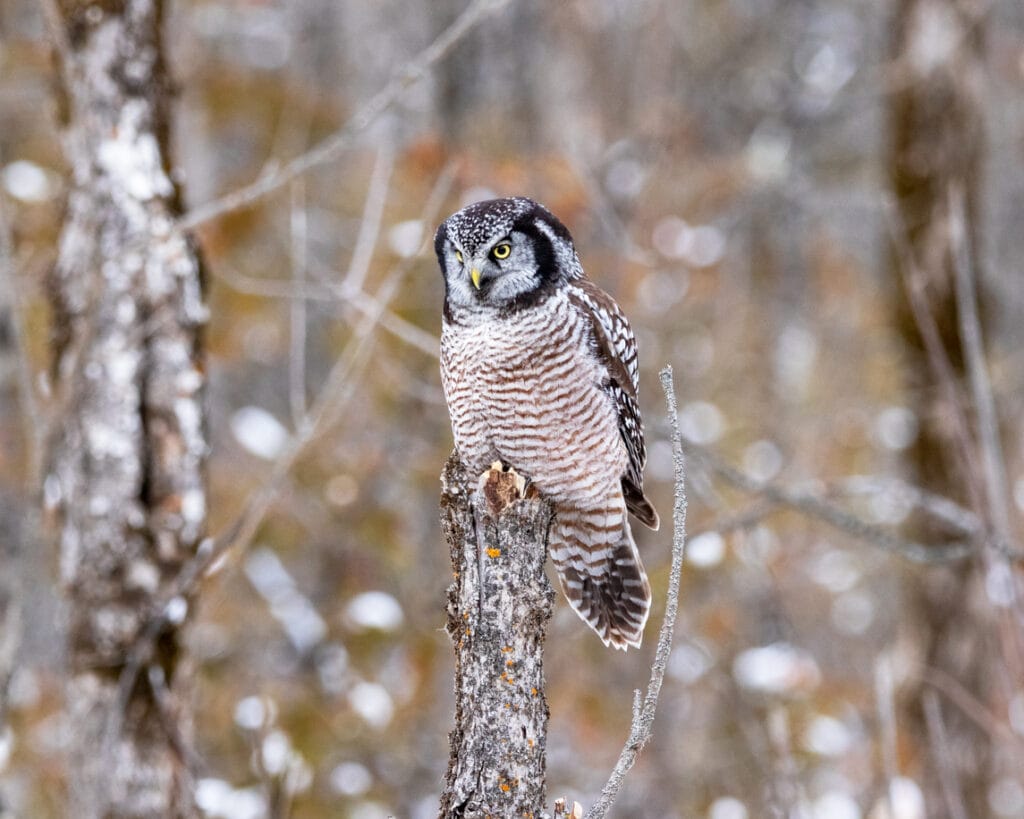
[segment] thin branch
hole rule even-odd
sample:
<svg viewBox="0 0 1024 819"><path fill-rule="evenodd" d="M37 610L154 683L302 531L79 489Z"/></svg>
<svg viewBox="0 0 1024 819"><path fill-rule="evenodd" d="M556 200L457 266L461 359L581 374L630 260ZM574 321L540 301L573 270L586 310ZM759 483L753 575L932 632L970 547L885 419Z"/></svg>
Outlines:
<svg viewBox="0 0 1024 819"><path fill-rule="evenodd" d="M25 315L21 284L14 258L13 234L4 196L0 193L0 282L10 298L10 318L17 369L18 390L24 436L27 445L28 485L35 492L39 486L45 438L43 434L44 428L39 422L40 415L27 342L28 335L25 323Z"/></svg>
<svg viewBox="0 0 1024 819"><path fill-rule="evenodd" d="M189 230L214 220L226 214L248 206L309 170L332 161L351 145L357 135L365 130L398 101L408 89L426 77L435 64L442 60L465 35L487 17L507 4L510 0L473 0L458 18L423 51L399 70L384 87L355 113L343 127L309 151L287 162L274 171L245 186L191 211L179 220L178 227Z"/></svg>
<svg viewBox="0 0 1024 819"><path fill-rule="evenodd" d="M988 523L998 541L1007 542L1012 536L1009 514L1010 504L1007 491L1006 465L1000 441L997 415L985 357L975 285L975 272L971 266L963 191L951 185L948 195L948 214L951 250L953 260L958 321L960 328L960 336L975 408L976 436L981 453L982 474L987 502ZM1015 618L1002 614L999 619L1000 631L1008 665L1015 680L1024 668L1024 651L1018 622L1024 614L1018 577L1012 566L999 565L990 551L986 551L984 558L986 572L991 576L993 572L1006 571Z"/></svg>
<svg viewBox="0 0 1024 819"><path fill-rule="evenodd" d="M954 421L952 435L961 464L964 483L973 506L979 514L983 508L981 490L977 482L979 471L975 456L975 450L957 378L944 345L934 316L925 293L927 278L918 265L913 251L906 238L906 231L895 206L890 200L884 200L887 227L897 253L899 272L915 324L924 345L927 360L953 414Z"/></svg>
<svg viewBox="0 0 1024 819"><path fill-rule="evenodd" d="M949 192L949 223L951 247L955 271L957 310L962 345L976 411L977 437L980 444L989 516L998 537L1009 540L1011 531L1005 462L999 436L998 422L991 384L986 363L979 315L974 272L971 266L965 220L963 191L952 186Z"/></svg>
<svg viewBox="0 0 1024 819"><path fill-rule="evenodd" d="M290 305L289 400L293 425L297 425L306 412L306 363L307 307L305 299L292 299ZM307 235L307 207L304 181L299 177L292 187L292 196L290 226L290 248L292 277L295 285L300 288L306 280L308 250Z"/></svg>
<svg viewBox="0 0 1024 819"><path fill-rule="evenodd" d="M706 525L695 529L690 534L690 539L693 540L701 535L713 532L721 534L726 534L734 531L751 529L780 508L778 504L769 500L753 502L746 508L734 513L726 513L719 516Z"/></svg>
<svg viewBox="0 0 1024 819"><path fill-rule="evenodd" d="M892 662L890 655L882 655L876 659L874 669L875 697L878 721L881 729L880 740L884 771L887 783L886 798L889 816L895 816L894 808L896 803L895 783L898 776L897 735Z"/></svg>
<svg viewBox="0 0 1024 819"><path fill-rule="evenodd" d="M937 694L931 690L923 692L923 705L928 733L930 740L929 744L941 774L939 778L944 800L951 819L968 819L955 762L951 755L941 711L941 705Z"/></svg>
<svg viewBox="0 0 1024 819"><path fill-rule="evenodd" d="M651 737L658 697L671 651L675 624L677 616L681 571L685 556L685 530L687 505L685 490L685 464L681 435L679 430L676 400L671 367L667 366L659 374L666 401L672 441L674 472L674 491L672 557L665 613L659 636L646 694L640 707L640 691L635 692L633 717L628 739L598 801L586 813L584 819L600 819L608 814L627 774L634 764L640 752Z"/></svg>
<svg viewBox="0 0 1024 819"><path fill-rule="evenodd" d="M862 519L812 493L771 484L765 484L752 479L740 470L728 464L709 450L688 443L685 448L687 455L713 472L727 483L742 491L759 496L774 503L827 523L837 529L881 549L904 557L916 563L939 563L966 559L976 553L976 546L970 542L955 542L931 546L900 538L882 527ZM995 543L995 547L1009 554L1008 545Z"/></svg>
<svg viewBox="0 0 1024 819"><path fill-rule="evenodd" d="M1018 736L1009 725L995 714L956 678L949 673L935 666L928 665L922 668L922 680L945 696L968 719L994 739L1024 747L1024 739Z"/></svg>
<svg viewBox="0 0 1024 819"><path fill-rule="evenodd" d="M843 479L834 486L830 486L830 490L847 496L878 495L897 496L916 508L965 534L976 536L984 536L984 527L980 518L972 511L945 497L908 483L898 478L887 476L854 475Z"/></svg>
<svg viewBox="0 0 1024 819"><path fill-rule="evenodd" d="M394 148L388 141L378 151L371 175L365 200L360 226L347 273L341 283L342 292L362 290L380 231L380 227L394 164Z"/></svg>
<svg viewBox="0 0 1024 819"><path fill-rule="evenodd" d="M42 0L41 7L46 26L49 31L53 46L60 61L61 70L67 71L74 67L73 54L63 22L63 16L58 6L57 0Z"/></svg>
<svg viewBox="0 0 1024 819"><path fill-rule="evenodd" d="M213 276L221 280L229 287L237 292L269 298L296 299L348 303L365 316L374 312L380 307L376 298L362 290L341 293L339 286L306 281L300 288L288 281L258 278L241 273L223 262L211 266ZM391 310L386 308L381 314L381 326L395 337L435 359L439 358L439 338Z"/></svg>

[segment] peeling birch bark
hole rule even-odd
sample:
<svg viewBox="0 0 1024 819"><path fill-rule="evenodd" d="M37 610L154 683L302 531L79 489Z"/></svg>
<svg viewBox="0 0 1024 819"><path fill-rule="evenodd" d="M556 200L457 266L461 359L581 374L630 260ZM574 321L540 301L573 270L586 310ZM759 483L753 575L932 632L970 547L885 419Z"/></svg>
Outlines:
<svg viewBox="0 0 1024 819"><path fill-rule="evenodd" d="M202 398L204 383L199 332L206 319L197 251L173 221L181 209L166 159L170 91L160 43L161 2L152 0L91 4L61 0L59 30L63 140L73 180L50 290L54 321L54 375L57 407L44 493L60 519L60 571L69 606L67 710L71 721L69 799L75 817L178 817L194 815L180 743L189 739L190 721L177 636L189 606L181 599L128 697L119 693L118 680L132 646L183 563L192 556L205 530L206 502L203 469L207 449ZM172 697L156 695L147 680L162 674Z"/></svg>
<svg viewBox="0 0 1024 819"><path fill-rule="evenodd" d="M454 454L449 460L442 476L441 519L455 578L448 592L448 631L455 649L456 728L450 733L450 760L440 810L441 819L456 817L544 817L547 709L545 698L542 655L547 624L552 612L554 594L545 572L548 530L552 514L549 504L535 497L523 498L522 479L512 471L488 470L471 492L475 477L466 475Z"/></svg>

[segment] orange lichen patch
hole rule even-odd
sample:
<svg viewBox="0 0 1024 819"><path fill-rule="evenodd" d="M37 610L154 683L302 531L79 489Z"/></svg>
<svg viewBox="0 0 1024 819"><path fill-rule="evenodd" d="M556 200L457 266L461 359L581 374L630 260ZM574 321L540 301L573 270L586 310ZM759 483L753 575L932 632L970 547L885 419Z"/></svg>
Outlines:
<svg viewBox="0 0 1024 819"><path fill-rule="evenodd" d="M510 785L506 782L501 782L499 788L504 792L508 793L511 789Z"/></svg>
<svg viewBox="0 0 1024 819"><path fill-rule="evenodd" d="M538 692L537 691L536 687L531 687L531 694L532 696L536 696Z"/></svg>
<svg viewBox="0 0 1024 819"><path fill-rule="evenodd" d="M507 672L502 672L501 677L502 680L509 684L513 684L514 680Z"/></svg>
<svg viewBox="0 0 1024 819"><path fill-rule="evenodd" d="M514 660L510 659L506 661L506 666L510 667L514 666L515 662Z"/></svg>
<svg viewBox="0 0 1024 819"><path fill-rule="evenodd" d="M504 653L508 653L513 651L513 647L511 646L505 646L500 649Z"/></svg>
<svg viewBox="0 0 1024 819"><path fill-rule="evenodd" d="M492 558L498 558L501 554L501 550L497 548L488 548L487 551L488 556Z"/></svg>

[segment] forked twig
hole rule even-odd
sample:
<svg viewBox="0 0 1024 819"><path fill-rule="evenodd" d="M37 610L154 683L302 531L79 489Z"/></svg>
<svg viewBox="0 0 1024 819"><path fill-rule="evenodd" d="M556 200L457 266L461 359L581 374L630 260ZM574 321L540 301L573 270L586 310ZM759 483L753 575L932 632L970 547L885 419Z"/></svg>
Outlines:
<svg viewBox="0 0 1024 819"><path fill-rule="evenodd" d="M685 489L685 462L679 426L675 393L671 367L667 366L660 373L660 379L667 403L673 450L674 478L672 557L666 606L646 694L641 702L639 689L634 692L633 718L628 739L598 801L586 813L583 819L601 819L607 815L621 787L625 777L634 764L640 752L651 737L658 697L671 651L678 606L681 571L685 556L685 531L687 504Z"/></svg>

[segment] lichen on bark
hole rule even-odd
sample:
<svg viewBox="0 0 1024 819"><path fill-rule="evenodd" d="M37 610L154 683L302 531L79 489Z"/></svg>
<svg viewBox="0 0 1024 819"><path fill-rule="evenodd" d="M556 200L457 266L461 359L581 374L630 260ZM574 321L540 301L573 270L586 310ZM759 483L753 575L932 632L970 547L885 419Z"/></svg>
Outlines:
<svg viewBox="0 0 1024 819"><path fill-rule="evenodd" d="M455 454L448 461L442 477L441 519L455 577L448 591L447 630L453 642L456 661L455 681L456 703L455 727L450 736L450 758L440 810L440 817L540 817L545 815L545 775L548 708L544 694L543 645L555 595L545 573L548 532L552 514L549 503L523 490L522 480L515 473L492 469L478 480L466 475Z"/></svg>

